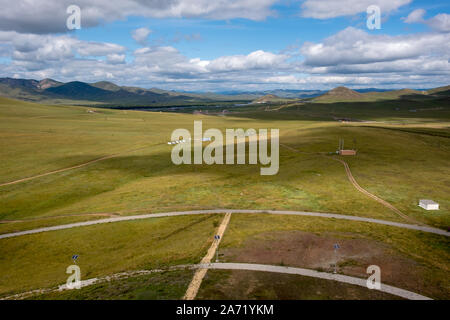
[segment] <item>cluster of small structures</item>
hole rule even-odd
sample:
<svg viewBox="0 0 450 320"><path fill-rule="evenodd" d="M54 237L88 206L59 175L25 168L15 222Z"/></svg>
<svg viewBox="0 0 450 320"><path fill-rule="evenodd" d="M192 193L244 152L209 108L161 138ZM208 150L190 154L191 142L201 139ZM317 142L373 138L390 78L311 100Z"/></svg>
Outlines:
<svg viewBox="0 0 450 320"><path fill-rule="evenodd" d="M169 141L168 144L170 145L175 144L184 143L187 141L184 139L180 140L174 141Z"/></svg>
<svg viewBox="0 0 450 320"><path fill-rule="evenodd" d="M185 139L173 141L170 141L169 140L168 145L172 145L176 144L185 143L188 141L190 142L192 140L196 141L198 140L189 138L188 140ZM204 142L207 141L211 141L211 138L203 138L200 140Z"/></svg>

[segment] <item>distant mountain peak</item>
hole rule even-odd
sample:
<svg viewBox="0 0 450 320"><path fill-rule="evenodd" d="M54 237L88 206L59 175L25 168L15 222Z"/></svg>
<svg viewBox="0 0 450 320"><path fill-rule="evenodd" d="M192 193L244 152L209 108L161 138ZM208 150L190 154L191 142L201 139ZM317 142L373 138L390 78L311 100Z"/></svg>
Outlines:
<svg viewBox="0 0 450 320"><path fill-rule="evenodd" d="M61 85L64 83L48 78L46 78L38 82L36 86L38 89L45 90L45 89Z"/></svg>
<svg viewBox="0 0 450 320"><path fill-rule="evenodd" d="M355 91L344 86L339 86L327 92L325 95L344 96L348 96L348 97L352 96L359 97L362 95L356 91Z"/></svg>
<svg viewBox="0 0 450 320"><path fill-rule="evenodd" d="M90 84L91 86L105 90L112 91L117 91L123 88L111 82L107 81L100 81L98 82L92 83Z"/></svg>
<svg viewBox="0 0 450 320"><path fill-rule="evenodd" d="M314 99L314 100L319 102L322 101L342 101L357 100L362 98L363 94L343 86L339 86Z"/></svg>
<svg viewBox="0 0 450 320"><path fill-rule="evenodd" d="M274 102L272 101L277 100L282 99L276 95L272 94L267 94L253 101L255 103L263 103Z"/></svg>
<svg viewBox="0 0 450 320"><path fill-rule="evenodd" d="M363 89L358 89L360 92L341 86L326 92L319 90L276 89L272 90L243 92L239 91L232 91L225 93L206 93L166 90L154 88L149 89L127 86L121 86L108 81L100 81L93 83L87 83L79 81L74 81L66 83L47 78L41 80L12 78L0 78L0 97L6 97L28 101L43 102L54 104L82 104L100 103L115 106L149 106L157 104L192 104L201 102L232 101L252 101L262 103L283 103L289 101L293 101L304 98L313 99L308 101L322 103L390 100L403 98L408 99L417 97L430 99L450 96L450 86L443 86L425 91L408 89L392 90L371 88Z"/></svg>

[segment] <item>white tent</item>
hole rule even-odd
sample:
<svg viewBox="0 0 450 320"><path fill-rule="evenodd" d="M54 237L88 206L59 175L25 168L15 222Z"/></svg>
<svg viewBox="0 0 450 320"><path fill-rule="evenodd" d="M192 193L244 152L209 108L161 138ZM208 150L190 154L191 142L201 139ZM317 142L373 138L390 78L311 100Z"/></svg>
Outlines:
<svg viewBox="0 0 450 320"><path fill-rule="evenodd" d="M439 204L431 200L428 200L424 199L419 201L419 206L425 209L426 210L439 210Z"/></svg>

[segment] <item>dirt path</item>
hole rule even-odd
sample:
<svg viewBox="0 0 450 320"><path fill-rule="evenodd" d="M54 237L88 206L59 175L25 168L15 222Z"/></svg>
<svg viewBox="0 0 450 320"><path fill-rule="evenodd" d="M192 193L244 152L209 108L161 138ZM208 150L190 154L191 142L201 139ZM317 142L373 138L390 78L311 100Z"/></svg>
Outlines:
<svg viewBox="0 0 450 320"><path fill-rule="evenodd" d="M389 203L373 194L361 187L357 182L353 176L351 171L347 163L343 160L335 158L327 157L322 154L315 154L315 155L324 157L332 160L337 161L343 164L345 168L347 176L349 180L357 190L366 195L393 211L399 216L409 222L426 226L426 225L411 218L406 215ZM296 149L283 144L279 144L282 146L290 150L299 153L312 155L313 153L302 152Z"/></svg>
<svg viewBox="0 0 450 320"><path fill-rule="evenodd" d="M348 178L357 190L366 195L390 209L396 213L401 217L406 220L412 223L424 225L426 225L413 219L402 213L402 212L392 205L384 200L369 192L363 188L358 184L354 178L348 165L346 162L340 159L333 159L335 158L331 159L337 161L344 165Z"/></svg>
<svg viewBox="0 0 450 320"><path fill-rule="evenodd" d="M46 176L62 172L79 168L98 162L120 156L120 155L133 152L144 149L149 147L143 147L135 149L134 149L115 154L106 156L89 161L81 164L69 167L56 170L29 177L16 180L0 184L0 187L3 186L11 185L27 181Z"/></svg>
<svg viewBox="0 0 450 320"><path fill-rule="evenodd" d="M80 222L28 230L10 233L0 234L0 239L39 233L73 228L100 224L154 218L187 215L210 214L221 214L227 212L231 213L266 214L291 215L316 217L347 220L372 223L419 231L446 236L450 236L450 232L440 229L432 227L415 225L383 220L354 216L340 214L312 212L292 211L263 210L231 209L214 209L212 210L198 210L174 212L158 213L116 217L103 219Z"/></svg>
<svg viewBox="0 0 450 320"><path fill-rule="evenodd" d="M0 220L0 224L17 223L28 222L46 220L61 218L79 217L86 216L97 216L116 217L121 215L118 213L81 213L79 214L73 214L59 215L53 216L39 217L26 219L6 220Z"/></svg>
<svg viewBox="0 0 450 320"><path fill-rule="evenodd" d="M278 273L298 275L335 281L359 286L367 288L367 279L365 279L337 274L315 271L317 270L290 267L259 264L233 263L203 263L196 265L185 265L173 266L166 269L144 270L117 273L112 275L99 278L93 278L81 281L81 287L86 287L91 285L109 281L126 279L126 278L166 271L180 270L188 268L193 269L197 269L196 273L203 270L205 275L208 269L257 271ZM430 298L410 291L381 283L381 287L380 291L407 299L414 300L431 300ZM0 300L23 299L31 297L38 294L42 294L65 290L69 290L65 284L56 287L47 289L39 289L17 294L2 298Z"/></svg>
<svg viewBox="0 0 450 320"><path fill-rule="evenodd" d="M218 229L217 233L220 237L219 239L215 239L212 244L204 258L200 261L202 265L211 263L215 253L222 239L231 217L231 213L226 213L224 218L221 224ZM194 300L200 287L203 280L207 272L207 268L199 268L195 273L191 282L188 287L186 292L182 300Z"/></svg>

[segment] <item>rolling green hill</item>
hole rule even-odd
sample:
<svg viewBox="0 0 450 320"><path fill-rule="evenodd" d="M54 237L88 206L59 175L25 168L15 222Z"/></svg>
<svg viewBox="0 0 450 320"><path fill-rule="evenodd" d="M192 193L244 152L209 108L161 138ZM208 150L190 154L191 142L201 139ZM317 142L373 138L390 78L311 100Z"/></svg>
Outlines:
<svg viewBox="0 0 450 320"><path fill-rule="evenodd" d="M273 94L268 94L253 101L253 103L260 104L275 103L275 104L291 102L298 100L299 99L294 99L284 98L277 96Z"/></svg>
<svg viewBox="0 0 450 320"><path fill-rule="evenodd" d="M22 100L40 102L50 104L91 105L126 108L159 106L194 105L206 105L218 102L223 103L241 102L272 103L292 102L299 99L293 94L289 95L283 90L272 90L278 92L284 96L280 97L274 93L257 93L226 94L210 93L194 93L171 91L155 88L147 89L138 87L122 86L106 81L101 81L93 83L88 83L76 81L65 83L59 82L52 79L44 79L40 81L29 79L0 78L0 96ZM423 101L437 98L450 96L450 85L425 91L407 89L384 91L373 89L355 91L345 87L337 87L317 97L309 98L311 102L325 103L344 102L364 102L402 99Z"/></svg>
<svg viewBox="0 0 450 320"><path fill-rule="evenodd" d="M94 105L113 106L129 106L133 107L144 106L151 106L156 104L169 105L182 105L210 103L217 101L249 101L255 98L244 95L229 96L211 93L197 94L163 90L155 88L147 89L137 87L121 86L105 81L90 83L76 81L65 83L60 82L50 79L45 79L40 81L29 79L0 78L0 96L29 101L40 102L50 104Z"/></svg>
<svg viewBox="0 0 450 320"><path fill-rule="evenodd" d="M446 96L450 96L450 85L446 86L445 86L432 89L427 91L427 93L433 95Z"/></svg>
<svg viewBox="0 0 450 320"><path fill-rule="evenodd" d="M449 96L450 94L449 86L446 86L426 91L422 91L409 89L405 89L384 91L378 91L358 92L345 87L337 87L318 97L311 100L314 102L326 103L343 102L370 102L388 100L397 100L401 99L408 100L416 100L420 101L434 99L438 96Z"/></svg>

